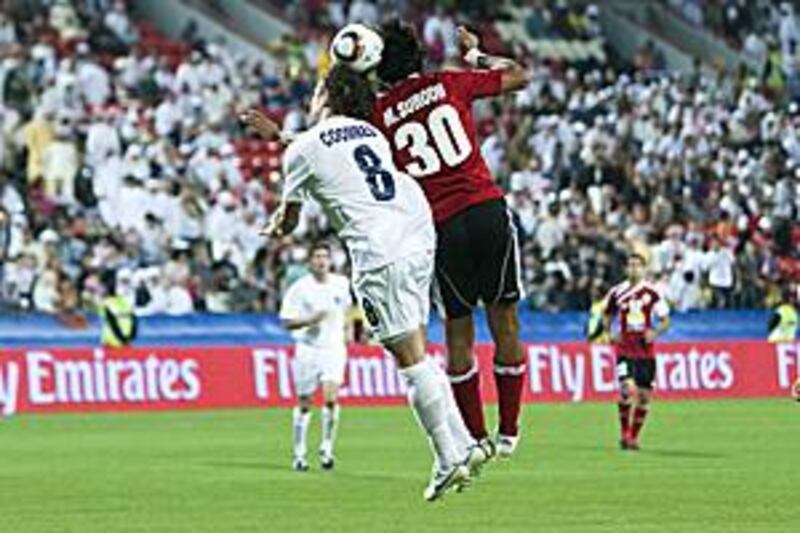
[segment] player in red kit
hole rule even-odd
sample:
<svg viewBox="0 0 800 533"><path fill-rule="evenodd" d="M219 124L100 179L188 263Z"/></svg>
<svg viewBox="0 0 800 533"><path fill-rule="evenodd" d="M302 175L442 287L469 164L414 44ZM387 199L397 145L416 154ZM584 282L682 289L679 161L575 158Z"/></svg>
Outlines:
<svg viewBox="0 0 800 533"><path fill-rule="evenodd" d="M610 331L612 322L616 316L619 323L619 333L611 336L616 351L617 371L620 388L620 398L618 404L621 432L620 447L625 450L639 450L638 437L648 413L656 371L654 341L670 327L669 306L656 289L644 279L646 262L643 256L633 253L627 260L627 279L611 289L606 297L607 304L604 324L606 331Z"/></svg>
<svg viewBox="0 0 800 533"><path fill-rule="evenodd" d="M522 296L517 233L501 189L496 184L480 152L472 111L472 101L522 89L527 83L527 72L513 60L486 55L478 50L478 38L463 28L458 30L466 61L473 69L423 72L424 51L412 27L395 19L383 25L381 31L384 42L382 58L375 71L385 90L378 94L372 122L384 132L391 143L396 165L420 182L433 211L437 230L436 279L446 317L445 328L448 351L448 374L462 415L473 437L491 447L485 425L478 373L473 353L474 335L473 312L481 301L486 308L488 321L495 345L494 366L499 408L499 424L496 447L499 456L511 456L518 442L518 423L525 368L518 332L517 303Z"/></svg>

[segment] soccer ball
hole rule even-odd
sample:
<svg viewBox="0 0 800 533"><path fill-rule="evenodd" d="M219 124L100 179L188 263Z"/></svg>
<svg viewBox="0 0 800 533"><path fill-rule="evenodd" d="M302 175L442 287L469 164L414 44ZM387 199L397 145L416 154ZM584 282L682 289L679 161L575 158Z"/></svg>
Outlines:
<svg viewBox="0 0 800 533"><path fill-rule="evenodd" d="M345 64L354 71L364 73L374 68L379 64L384 46L382 37L374 30L364 24L353 23L345 26L337 32L331 43L330 52L334 64L339 63Z"/></svg>

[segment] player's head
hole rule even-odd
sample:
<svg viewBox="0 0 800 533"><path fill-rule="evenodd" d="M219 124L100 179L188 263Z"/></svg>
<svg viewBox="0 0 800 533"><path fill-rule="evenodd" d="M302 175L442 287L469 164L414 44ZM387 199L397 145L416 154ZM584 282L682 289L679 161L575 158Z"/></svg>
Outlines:
<svg viewBox="0 0 800 533"><path fill-rule="evenodd" d="M371 116L375 97L369 82L365 77L355 72L343 64L337 64L330 71L325 81L325 87L327 102L327 106L332 114L346 116L363 120L369 120Z"/></svg>
<svg viewBox="0 0 800 533"><path fill-rule="evenodd" d="M321 241L313 244L310 249L309 265L312 273L316 276L323 276L330 271L332 262L331 259L331 249L329 244L323 241Z"/></svg>
<svg viewBox="0 0 800 533"><path fill-rule="evenodd" d="M424 49L413 27L397 18L393 18L381 25L381 33L384 43L382 58L376 69L377 76L383 83L392 84L398 82L417 72L421 72L423 67Z"/></svg>
<svg viewBox="0 0 800 533"><path fill-rule="evenodd" d="M630 280L634 282L638 282L644 278L646 263L645 257L639 253L635 252L628 255L627 262L627 274Z"/></svg>

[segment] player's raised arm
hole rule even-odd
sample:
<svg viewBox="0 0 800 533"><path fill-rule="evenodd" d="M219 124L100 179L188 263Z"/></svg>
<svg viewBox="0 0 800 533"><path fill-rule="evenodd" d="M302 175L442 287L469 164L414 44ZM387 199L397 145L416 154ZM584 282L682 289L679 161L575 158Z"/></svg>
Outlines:
<svg viewBox="0 0 800 533"><path fill-rule="evenodd" d="M251 128L264 138L270 140L274 139L286 146L290 144L294 137L292 134L282 132L281 127L278 123L270 118L262 112L256 109L249 109L240 114L240 120L247 126Z"/></svg>
<svg viewBox="0 0 800 533"><path fill-rule="evenodd" d="M295 134L282 131L281 126L275 121L262 112L256 109L249 109L240 114L240 120L247 126L251 128L264 138L270 140L274 139L286 146L290 145L296 136ZM308 120L311 124L315 123L327 114L327 94L324 88L324 78L320 78L315 88L309 108Z"/></svg>
<svg viewBox="0 0 800 533"><path fill-rule="evenodd" d="M464 60L469 64L475 67L502 71L501 84L501 92L509 92L523 89L528 83L528 75L526 69L513 59L499 56L495 56L484 53L479 48L480 41L478 36L463 26L459 26L458 32L460 44L465 51Z"/></svg>

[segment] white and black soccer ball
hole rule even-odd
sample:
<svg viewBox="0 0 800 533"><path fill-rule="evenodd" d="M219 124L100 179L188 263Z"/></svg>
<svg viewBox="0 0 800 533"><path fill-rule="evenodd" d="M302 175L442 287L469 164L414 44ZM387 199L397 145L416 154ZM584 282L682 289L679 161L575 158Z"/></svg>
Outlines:
<svg viewBox="0 0 800 533"><path fill-rule="evenodd" d="M363 24L353 23L345 26L338 31L331 42L330 51L334 64L345 64L356 72L363 73L373 69L380 63L384 46L382 37L373 29Z"/></svg>

